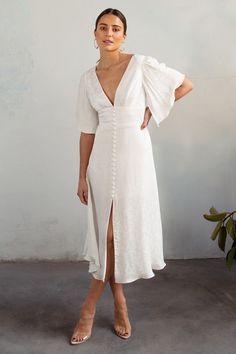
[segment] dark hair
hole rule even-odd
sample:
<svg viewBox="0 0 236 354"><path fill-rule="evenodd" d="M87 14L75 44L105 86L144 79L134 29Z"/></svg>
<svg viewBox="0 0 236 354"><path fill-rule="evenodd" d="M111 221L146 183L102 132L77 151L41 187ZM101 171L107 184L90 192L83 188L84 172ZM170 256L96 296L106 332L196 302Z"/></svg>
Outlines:
<svg viewBox="0 0 236 354"><path fill-rule="evenodd" d="M100 13L96 20L95 27L95 29L96 31L99 20L103 15L108 14L112 14L118 17L122 21L124 28L124 35L126 35L127 27L127 22L125 17L122 13L122 12L116 9L110 8L108 8L106 9Z"/></svg>

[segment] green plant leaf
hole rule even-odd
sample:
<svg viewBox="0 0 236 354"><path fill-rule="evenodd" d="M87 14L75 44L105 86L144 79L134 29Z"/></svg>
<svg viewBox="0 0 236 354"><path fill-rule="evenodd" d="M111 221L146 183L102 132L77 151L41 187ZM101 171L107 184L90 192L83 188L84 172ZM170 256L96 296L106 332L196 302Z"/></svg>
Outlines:
<svg viewBox="0 0 236 354"><path fill-rule="evenodd" d="M231 270L233 263L236 252L236 246L234 247L232 247L228 252L226 258L226 263L229 270Z"/></svg>
<svg viewBox="0 0 236 354"><path fill-rule="evenodd" d="M214 240L215 240L220 230L222 223L222 221L219 221L213 231L211 235L211 239Z"/></svg>
<svg viewBox="0 0 236 354"><path fill-rule="evenodd" d="M220 249L224 252L225 252L225 243L226 241L227 231L225 226L221 226L219 232L218 241L218 245Z"/></svg>
<svg viewBox="0 0 236 354"><path fill-rule="evenodd" d="M236 240L235 240L232 245L232 247L236 247ZM236 262L236 253L235 251L234 259Z"/></svg>
<svg viewBox="0 0 236 354"><path fill-rule="evenodd" d="M218 214L219 213L214 207L213 205L209 210L210 214Z"/></svg>
<svg viewBox="0 0 236 354"><path fill-rule="evenodd" d="M232 239L234 240L236 239L236 235L234 221L232 217L229 217L228 222L227 220L226 227L227 231Z"/></svg>
<svg viewBox="0 0 236 354"><path fill-rule="evenodd" d="M209 221L214 221L212 222L223 220L227 214L229 212L221 212L223 213L213 214L203 214L203 217Z"/></svg>

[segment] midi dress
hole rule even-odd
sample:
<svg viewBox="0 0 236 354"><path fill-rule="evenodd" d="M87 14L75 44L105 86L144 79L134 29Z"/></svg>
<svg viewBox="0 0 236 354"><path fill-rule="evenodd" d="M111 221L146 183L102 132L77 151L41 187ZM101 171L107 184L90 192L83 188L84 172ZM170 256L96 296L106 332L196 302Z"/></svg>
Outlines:
<svg viewBox="0 0 236 354"><path fill-rule="evenodd" d="M131 57L115 93L114 103L112 103L104 91L96 73L96 65L82 73L79 81L76 108L77 125L79 132L95 134L92 148L86 172L86 179L88 187L87 218L87 230L81 260L87 260L89 264L88 272L92 274L95 279L105 281L107 261L107 233L112 202L113 206L112 220L113 224L114 258L114 277L116 283L129 283L141 278L146 279L156 276L153 270L161 270L166 266L163 253L163 234L157 181L151 140L148 128L140 129L144 118L145 108L148 107L157 126L167 117L175 102L175 91L183 82L185 75L161 62L154 57L135 53Z"/></svg>

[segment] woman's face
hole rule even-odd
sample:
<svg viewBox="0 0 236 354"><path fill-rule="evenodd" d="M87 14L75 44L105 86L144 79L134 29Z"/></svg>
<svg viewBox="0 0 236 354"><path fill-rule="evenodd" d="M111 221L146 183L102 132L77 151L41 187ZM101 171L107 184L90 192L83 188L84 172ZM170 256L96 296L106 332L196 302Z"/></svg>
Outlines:
<svg viewBox="0 0 236 354"><path fill-rule="evenodd" d="M125 38L124 31L124 27L122 21L116 16L112 14L107 14L105 15L104 15L100 18L98 23L97 28L94 32L98 47L99 47L101 51L105 50L106 51L113 51L121 46Z"/></svg>

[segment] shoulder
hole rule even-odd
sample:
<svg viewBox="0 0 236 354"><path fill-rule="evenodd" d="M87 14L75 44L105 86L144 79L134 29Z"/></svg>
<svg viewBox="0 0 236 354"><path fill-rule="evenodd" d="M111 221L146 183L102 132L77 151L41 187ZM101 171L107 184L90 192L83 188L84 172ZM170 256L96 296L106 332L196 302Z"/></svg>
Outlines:
<svg viewBox="0 0 236 354"><path fill-rule="evenodd" d="M144 70L147 68L152 68L162 70L163 68L164 63L160 63L157 59L156 57L150 55L140 54L135 54L136 61L139 63L143 70Z"/></svg>
<svg viewBox="0 0 236 354"><path fill-rule="evenodd" d="M142 68L147 66L151 66L158 67L160 64L158 60L156 58L152 56L139 53L133 53L133 59L136 64Z"/></svg>
<svg viewBox="0 0 236 354"><path fill-rule="evenodd" d="M87 69L80 74L79 80L81 85L86 87L91 76L92 72L94 69L93 67L89 67L91 68Z"/></svg>
<svg viewBox="0 0 236 354"><path fill-rule="evenodd" d="M142 54L136 53L134 54L138 61L142 62L151 61L157 61L157 59L153 56Z"/></svg>
<svg viewBox="0 0 236 354"><path fill-rule="evenodd" d="M95 69L95 65L91 67L90 67L81 73L80 78L80 80L86 82L89 75L91 75Z"/></svg>
<svg viewBox="0 0 236 354"><path fill-rule="evenodd" d="M93 67L89 67L91 68L87 69L81 73L80 77L82 80L86 80L87 77L89 73L91 73L93 69Z"/></svg>
<svg viewBox="0 0 236 354"><path fill-rule="evenodd" d="M134 53L133 56L134 56L134 60L139 63L141 64L145 61L147 56L143 54L138 53Z"/></svg>

